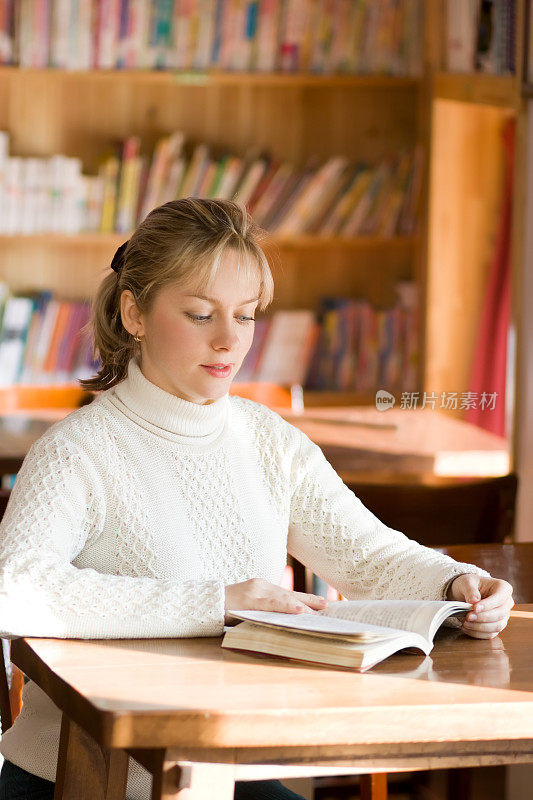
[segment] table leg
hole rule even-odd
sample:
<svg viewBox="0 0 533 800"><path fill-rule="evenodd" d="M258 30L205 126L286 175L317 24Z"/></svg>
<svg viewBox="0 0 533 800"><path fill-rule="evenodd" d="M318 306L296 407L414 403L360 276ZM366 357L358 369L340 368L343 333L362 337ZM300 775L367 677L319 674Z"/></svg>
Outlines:
<svg viewBox="0 0 533 800"><path fill-rule="evenodd" d="M153 781L152 800L214 800L233 800L234 792L234 769L232 765L195 763L190 765L179 765L174 761L167 761L163 759L161 768L154 772Z"/></svg>
<svg viewBox="0 0 533 800"><path fill-rule="evenodd" d="M387 773L371 773L369 774L362 774L359 779L360 783L360 792L361 800L387 800Z"/></svg>
<svg viewBox="0 0 533 800"><path fill-rule="evenodd" d="M126 751L104 748L97 744L93 738L63 713L62 720L54 800L125 800L128 765L128 756Z"/></svg>

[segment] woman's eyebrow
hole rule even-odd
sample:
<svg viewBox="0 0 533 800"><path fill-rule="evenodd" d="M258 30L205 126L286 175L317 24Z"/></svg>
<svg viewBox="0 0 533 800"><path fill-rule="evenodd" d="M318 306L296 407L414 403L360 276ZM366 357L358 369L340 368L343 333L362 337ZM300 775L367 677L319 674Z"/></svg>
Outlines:
<svg viewBox="0 0 533 800"><path fill-rule="evenodd" d="M201 294L187 294L186 297L194 297L202 299L217 305L218 301L214 298L211 298ZM248 300L243 301L237 305L244 305L259 300L259 297Z"/></svg>

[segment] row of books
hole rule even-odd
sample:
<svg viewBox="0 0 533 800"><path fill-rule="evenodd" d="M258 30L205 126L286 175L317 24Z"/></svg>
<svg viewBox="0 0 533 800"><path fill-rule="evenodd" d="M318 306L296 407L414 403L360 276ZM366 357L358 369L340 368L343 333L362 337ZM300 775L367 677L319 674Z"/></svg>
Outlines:
<svg viewBox="0 0 533 800"><path fill-rule="evenodd" d="M266 381L284 385L299 384L309 390L348 391L373 391L380 389L410 391L415 389L418 383L418 350L419 344L417 287L413 282L403 281L397 284L398 301L392 309L378 309L366 300L343 297L324 297L317 312L302 310L277 311L271 317L258 319L255 324L254 340L238 375L238 381Z"/></svg>
<svg viewBox="0 0 533 800"><path fill-rule="evenodd" d="M334 156L324 162L311 157L301 169L251 147L243 157L225 153L216 156L205 142L186 148L184 135L180 132L162 137L157 143L150 159L142 153L140 137L132 136L116 146L115 151L104 159L96 176L83 175L81 159L59 155L48 158L25 158L9 155L9 135L0 131L0 233L9 235L47 232L76 233L81 231L129 233L155 207L170 200L191 196L232 199L244 205L261 226L280 237L302 234L349 237L363 235L396 236L414 233L422 179L423 157L421 148L385 158L376 164L355 163L343 156Z"/></svg>
<svg viewBox="0 0 533 800"><path fill-rule="evenodd" d="M9 156L9 137L6 131L0 131L0 234L8 235L23 234L34 234L46 232L75 234L85 229L95 230L99 228L101 204L95 194L96 188L94 179L82 174L82 163L80 159L57 154L47 158Z"/></svg>
<svg viewBox="0 0 533 800"><path fill-rule="evenodd" d="M10 386L16 384L50 385L68 383L78 379L90 377L95 374L96 363L93 359L92 337L84 329L90 319L90 306L89 302L64 300L54 296L50 291L35 292L24 296L11 296L5 283L0 285L0 386Z"/></svg>
<svg viewBox="0 0 533 800"><path fill-rule="evenodd" d="M256 321L254 340L238 374L238 382L265 381L286 385L299 384L307 388L338 390L410 389L416 386L417 329L416 322L416 286L408 282L399 284L399 302L393 309L384 310L373 308L368 301L345 298L324 298L319 313L305 309L279 311ZM47 291L11 296L6 284L0 284L0 385L28 384L49 385L65 383L94 375L99 363L93 359L91 337L85 328L90 316L90 304L62 299Z"/></svg>
<svg viewBox="0 0 533 800"><path fill-rule="evenodd" d="M447 0L447 68L453 72L467 72L479 71L494 74L515 74L516 26L516 0Z"/></svg>
<svg viewBox="0 0 533 800"><path fill-rule="evenodd" d="M39 68L49 67L80 70L99 69L150 69L310 72L323 73L385 73L393 75L418 75L421 67L421 0L0 0L0 58L2 63Z"/></svg>

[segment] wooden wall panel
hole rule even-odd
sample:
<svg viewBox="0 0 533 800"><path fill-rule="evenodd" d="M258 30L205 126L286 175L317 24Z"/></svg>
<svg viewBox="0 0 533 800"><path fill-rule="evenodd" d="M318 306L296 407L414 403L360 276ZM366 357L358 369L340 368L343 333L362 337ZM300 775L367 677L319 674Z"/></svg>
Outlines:
<svg viewBox="0 0 533 800"><path fill-rule="evenodd" d="M499 216L503 181L503 152L501 132L508 111L487 106L478 106L438 99L434 105L430 188L429 261L427 284L426 390L431 391L466 391L469 387L473 355L489 266L493 251Z"/></svg>
<svg viewBox="0 0 533 800"><path fill-rule="evenodd" d="M169 75L137 74L118 78L112 73L77 73L30 70L11 70L5 67L0 73L0 98L6 99L0 110L0 126L11 133L13 154L44 156L56 153L82 157L85 171L95 172L102 155L112 142L133 134L141 136L144 150L149 153L159 135L182 129L192 143L205 140L216 150L228 149L242 156L252 143L296 164L303 164L311 154L323 159L335 154L342 154L354 159L375 160L402 147L411 147L416 138L417 83L409 83L391 88L387 82L359 88L352 85L309 87L303 82L283 82L264 85L248 81L202 85L181 85Z"/></svg>

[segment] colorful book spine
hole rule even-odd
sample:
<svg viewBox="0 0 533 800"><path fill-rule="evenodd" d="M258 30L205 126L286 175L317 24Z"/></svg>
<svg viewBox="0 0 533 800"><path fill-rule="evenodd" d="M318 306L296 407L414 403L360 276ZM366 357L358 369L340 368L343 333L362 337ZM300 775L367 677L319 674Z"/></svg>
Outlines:
<svg viewBox="0 0 533 800"><path fill-rule="evenodd" d="M8 297L4 304L2 318L2 327L0 333L0 386L9 386L18 382L22 368L25 348L32 315L35 305L35 300L30 297Z"/></svg>
<svg viewBox="0 0 533 800"><path fill-rule="evenodd" d="M421 0L271 0L0 0L0 63L16 63L21 66L75 69L165 69L198 70L218 69L267 72L311 71L320 73L349 72L399 74L419 74L421 59ZM513 24L516 6L508 0L494 0L493 61L503 70L514 60Z"/></svg>
<svg viewBox="0 0 533 800"><path fill-rule="evenodd" d="M15 34L14 25L14 0L1 0L0 5L0 64L9 65L13 64L15 60L15 47L14 38Z"/></svg>

